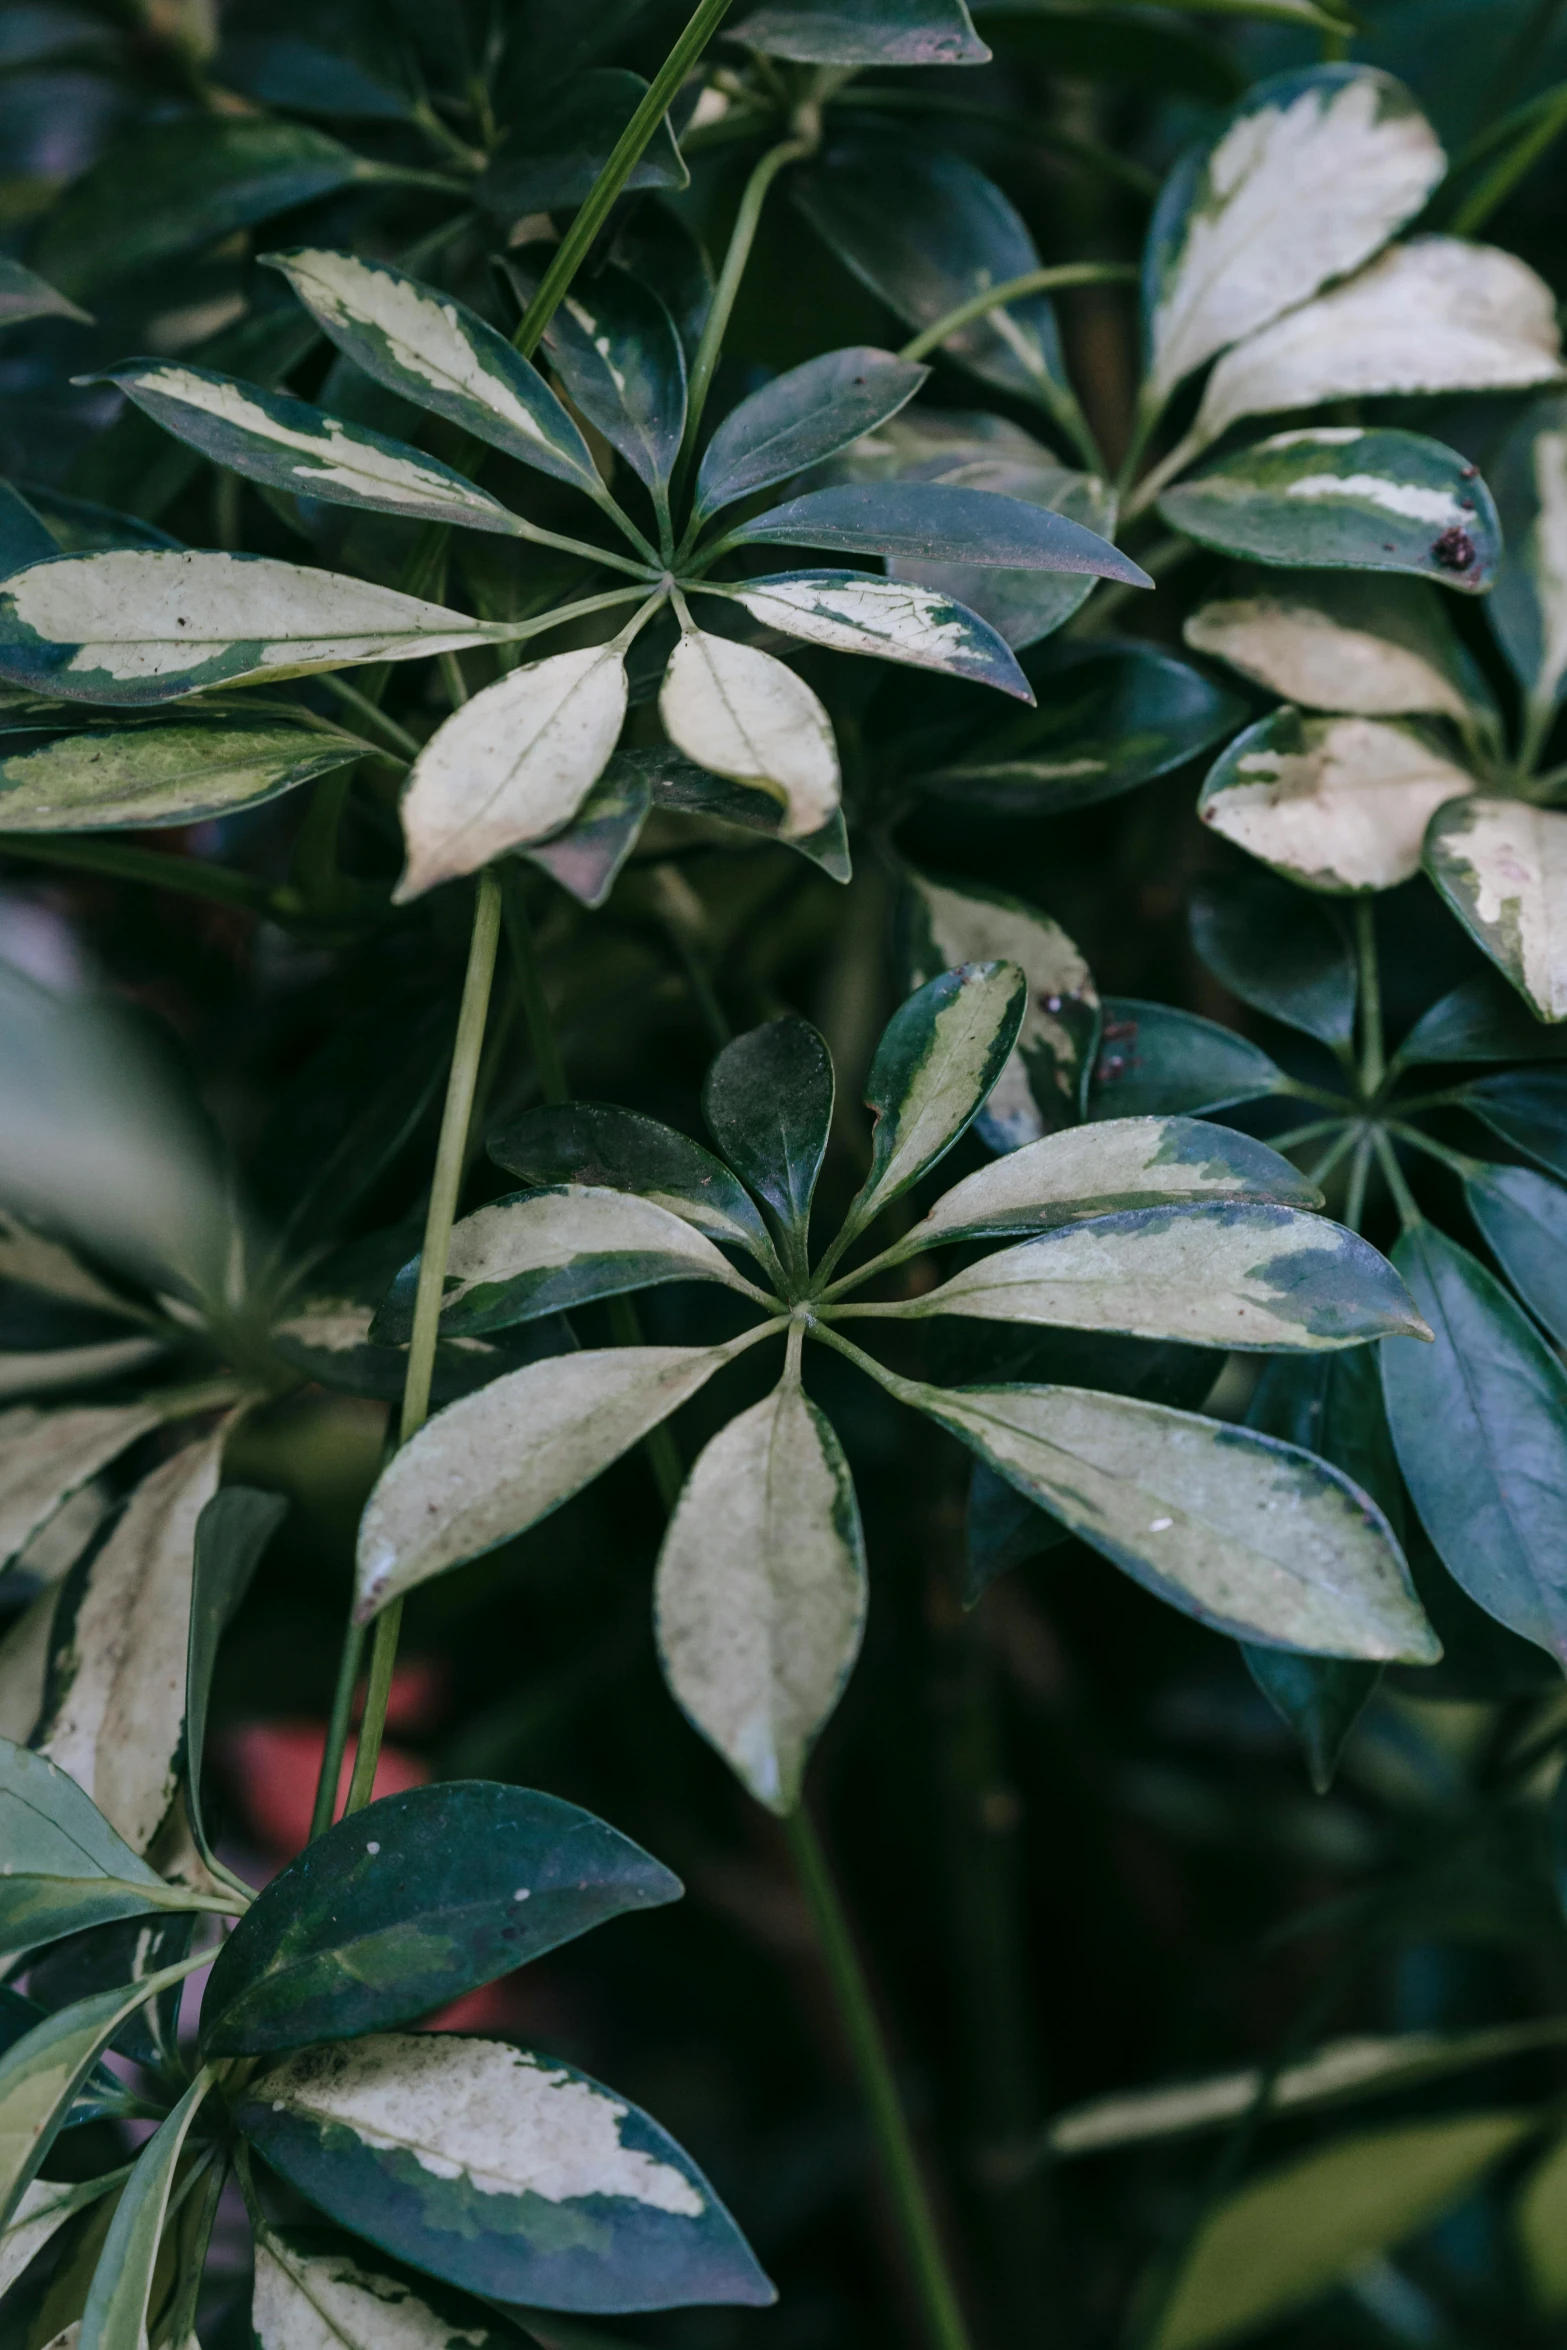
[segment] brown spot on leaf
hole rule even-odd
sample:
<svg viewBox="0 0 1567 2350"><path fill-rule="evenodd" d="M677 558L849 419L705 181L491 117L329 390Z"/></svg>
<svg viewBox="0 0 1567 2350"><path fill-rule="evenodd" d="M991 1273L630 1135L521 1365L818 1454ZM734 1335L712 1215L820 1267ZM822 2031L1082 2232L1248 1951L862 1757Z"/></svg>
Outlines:
<svg viewBox="0 0 1567 2350"><path fill-rule="evenodd" d="M1430 551L1432 559L1441 567L1460 573L1470 570L1477 562L1477 551L1470 535L1455 523L1443 532L1433 543Z"/></svg>

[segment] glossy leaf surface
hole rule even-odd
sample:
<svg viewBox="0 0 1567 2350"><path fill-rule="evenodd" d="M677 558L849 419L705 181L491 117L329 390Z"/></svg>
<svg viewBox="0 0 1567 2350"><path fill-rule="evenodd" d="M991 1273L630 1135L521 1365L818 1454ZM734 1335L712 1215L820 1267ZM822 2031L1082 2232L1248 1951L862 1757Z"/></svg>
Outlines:
<svg viewBox="0 0 1567 2350"><path fill-rule="evenodd" d="M762 54L799 62L844 66L953 66L986 63L991 53L976 33L964 0L821 0L803 5L786 0L765 0L736 27L738 39Z"/></svg>
<svg viewBox="0 0 1567 2350"><path fill-rule="evenodd" d="M1561 1185L1527 1167L1493 1165L1484 1167L1464 1179L1465 1201L1488 1245L1521 1298L1558 1344L1567 1343L1567 1193Z"/></svg>
<svg viewBox="0 0 1567 2350"><path fill-rule="evenodd" d="M1546 1067L1531 1070L1511 1071L1471 1082L1464 1090L1464 1102L1498 1134L1558 1176L1567 1176L1567 1074Z"/></svg>
<svg viewBox="0 0 1567 2350"><path fill-rule="evenodd" d="M871 1168L848 1217L852 1228L863 1227L938 1162L979 1113L1008 1064L1019 1038L1026 1006L1027 981L1019 966L1007 960L969 961L924 983L897 1009L879 1041L867 1081L866 1100L874 1118Z"/></svg>
<svg viewBox="0 0 1567 2350"><path fill-rule="evenodd" d="M508 225L543 208L576 206L586 198L648 92L643 76L619 67L591 66L579 69L531 114L527 144L506 147L483 174L477 192L486 209ZM690 180L667 118L656 125L626 179L626 189L684 188Z"/></svg>
<svg viewBox="0 0 1567 2350"><path fill-rule="evenodd" d="M554 369L577 408L600 430L650 489L666 484L680 448L686 413L685 358L675 325L657 294L627 271L611 266L577 279L547 328L544 345Z"/></svg>
<svg viewBox="0 0 1567 2350"><path fill-rule="evenodd" d="M1199 814L1213 829L1284 876L1333 895L1384 890L1408 880L1419 870L1427 823L1444 803L1472 792L1475 779L1428 736L1403 723L1353 717L1305 718L1288 706L1244 732L1208 773L1199 801Z"/></svg>
<svg viewBox="0 0 1567 2350"><path fill-rule="evenodd" d="M694 512L704 516L835 455L890 418L910 400L928 378L929 369L868 346L853 346L824 354L786 371L731 409L708 442L697 477Z"/></svg>
<svg viewBox="0 0 1567 2350"><path fill-rule="evenodd" d="M1231 1029L1160 1004L1134 999L1107 999L1104 1008L1103 1041L1089 1097L1088 1114L1092 1119L1119 1119L1184 1112L1210 1113L1274 1092L1283 1073L1260 1048Z"/></svg>
<svg viewBox="0 0 1567 2350"><path fill-rule="evenodd" d="M833 1114L834 1078L830 1056L818 1031L797 1016L786 1016L736 1038L715 1058L704 1081L702 1104L708 1127L725 1158L769 1211L796 1250L802 1249L816 1183L824 1157Z"/></svg>
<svg viewBox="0 0 1567 2350"><path fill-rule="evenodd" d="M684 1134L636 1112L606 1104L574 1102L535 1108L489 1136L488 1153L502 1167L537 1188L574 1183L642 1195L710 1238L770 1258L771 1248L762 1219L745 1188L722 1162Z"/></svg>
<svg viewBox="0 0 1567 2350"><path fill-rule="evenodd" d="M1567 1034L1559 1027L1542 1023L1497 973L1488 969L1454 989L1424 1013L1397 1049L1401 1067L1454 1062L1492 1062L1557 1059L1567 1055Z"/></svg>
<svg viewBox="0 0 1567 2350"><path fill-rule="evenodd" d="M286 1497L235 1484L216 1492L201 1511L195 1526L186 1659L183 1747L185 1802L199 1847L204 1839L200 1788L212 1680L221 1639L246 1595L265 1550L288 1513Z"/></svg>
<svg viewBox="0 0 1567 2350"><path fill-rule="evenodd" d="M1006 642L986 620L931 588L849 571L787 573L751 582L735 598L761 625L835 650L878 657L988 684L1021 700L1032 700L1032 690Z"/></svg>
<svg viewBox="0 0 1567 2350"><path fill-rule="evenodd" d="M1057 513L996 492L954 484L890 481L850 484L809 492L744 523L727 536L733 545L797 545L991 567L1091 574L1138 587L1152 586L1147 574L1099 535Z"/></svg>
<svg viewBox="0 0 1567 2350"><path fill-rule="evenodd" d="M1353 1040L1358 987L1355 962L1348 941L1329 909L1317 900L1263 875L1215 876L1198 885L1190 907L1193 945L1208 971L1243 1002L1338 1049Z"/></svg>

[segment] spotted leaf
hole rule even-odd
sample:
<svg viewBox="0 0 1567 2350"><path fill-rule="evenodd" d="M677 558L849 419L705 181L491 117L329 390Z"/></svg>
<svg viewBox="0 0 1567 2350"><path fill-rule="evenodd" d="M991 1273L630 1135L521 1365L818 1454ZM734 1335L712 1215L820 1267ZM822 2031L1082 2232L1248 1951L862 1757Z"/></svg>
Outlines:
<svg viewBox="0 0 1567 2350"><path fill-rule="evenodd" d="M1441 805L1474 790L1474 777L1413 726L1355 717L1309 718L1288 707L1241 734L1209 772L1198 803L1202 821L1277 871L1328 893L1357 893L1391 888L1419 871L1426 826Z"/></svg>

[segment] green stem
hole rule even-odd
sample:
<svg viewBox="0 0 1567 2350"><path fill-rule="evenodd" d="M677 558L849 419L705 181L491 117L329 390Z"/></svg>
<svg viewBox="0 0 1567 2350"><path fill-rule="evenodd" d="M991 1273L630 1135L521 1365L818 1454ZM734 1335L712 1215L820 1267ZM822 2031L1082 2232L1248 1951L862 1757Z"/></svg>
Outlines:
<svg viewBox="0 0 1567 2350"><path fill-rule="evenodd" d="M479 876L466 974L426 1220L398 1439L406 1445L427 1418L450 1242L464 1167L500 929L500 886L492 871ZM402 1609L397 1599L377 1618L371 1656L368 1694L344 1817L369 1802L382 1742Z"/></svg>
<svg viewBox="0 0 1567 2350"><path fill-rule="evenodd" d="M1417 1228L1424 1220L1400 1165L1392 1142L1385 1130L1379 1129L1374 1134L1374 1144L1378 1161L1387 1180L1399 1213L1401 1223L1406 1230Z"/></svg>
<svg viewBox="0 0 1567 2350"><path fill-rule="evenodd" d="M1519 182L1531 171L1567 126L1567 87L1560 86L1518 111L1510 124L1502 126L1503 136L1512 134L1512 143L1475 185L1452 216L1451 233L1462 236L1475 235Z"/></svg>
<svg viewBox="0 0 1567 2350"><path fill-rule="evenodd" d="M1374 900L1363 895L1355 900L1354 915L1359 978L1360 1052L1360 1085L1363 1100L1372 1101L1381 1089L1386 1075L1386 1061L1379 960L1375 932Z"/></svg>
<svg viewBox="0 0 1567 2350"><path fill-rule="evenodd" d="M333 1823L353 1700L365 1641L365 1628L351 1616L344 1634L330 1718L313 1810L310 1832L311 1841Z"/></svg>
<svg viewBox="0 0 1567 2350"><path fill-rule="evenodd" d="M171 2350L184 2350L187 2343L194 2342L198 2307L210 2242L228 2169L227 2160L216 2153L208 2161L192 2200L181 2216L179 2231L180 2285L171 2313L162 2333Z"/></svg>
<svg viewBox="0 0 1567 2350"><path fill-rule="evenodd" d="M1041 267L978 293L941 316L902 347L899 356L908 361L921 361L959 330L997 308L1030 295L1079 285L1136 282L1139 273L1135 265L1105 262L1086 262Z"/></svg>
<svg viewBox="0 0 1567 2350"><path fill-rule="evenodd" d="M371 732L402 758L411 762L418 754L421 747L417 739L338 673L324 672L319 681Z"/></svg>
<svg viewBox="0 0 1567 2350"><path fill-rule="evenodd" d="M1462 1179L1467 1180L1483 1173L1485 1164L1442 1143L1418 1129L1399 1122L1390 1126L1389 1132L1399 1140L1416 1148L1436 1160Z"/></svg>
<svg viewBox="0 0 1567 2350"><path fill-rule="evenodd" d="M788 1816L783 1824L801 1889L810 1910L822 1959L866 2105L882 2168L934 2350L969 2350L969 2338L901 2102L889 2054L843 1906L810 1817L803 1808Z"/></svg>
<svg viewBox="0 0 1567 2350"><path fill-rule="evenodd" d="M1516 774L1520 781L1536 779L1538 767L1554 727L1558 706L1554 697L1548 696L1531 700L1526 711L1516 766Z"/></svg>
<svg viewBox="0 0 1567 2350"><path fill-rule="evenodd" d="M1374 1136L1370 1133L1362 1133L1355 1145L1343 1220L1352 1231L1359 1233L1364 1216L1366 1192L1371 1162L1374 1152Z"/></svg>
<svg viewBox="0 0 1567 2350"><path fill-rule="evenodd" d="M532 357L548 325L643 152L657 130L684 79L726 14L731 0L702 0L648 89L561 242L513 339L522 355Z"/></svg>

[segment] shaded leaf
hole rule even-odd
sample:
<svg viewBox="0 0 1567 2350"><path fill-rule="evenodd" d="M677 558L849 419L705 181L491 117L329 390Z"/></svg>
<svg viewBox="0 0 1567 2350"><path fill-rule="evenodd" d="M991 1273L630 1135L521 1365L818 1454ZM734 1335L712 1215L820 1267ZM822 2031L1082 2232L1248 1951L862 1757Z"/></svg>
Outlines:
<svg viewBox="0 0 1567 2350"><path fill-rule="evenodd" d="M23 2191L8 2225L0 2233L0 2294L6 2293L64 2224L125 2181L124 2170L81 2183L36 2180Z"/></svg>
<svg viewBox="0 0 1567 2350"><path fill-rule="evenodd" d="M816 833L795 837L786 832L789 809L774 792L737 783L708 771L669 747L616 754L647 774L656 807L764 836L806 858L839 884L849 881L851 870L846 828L840 807Z"/></svg>
<svg viewBox="0 0 1567 2350"><path fill-rule="evenodd" d="M384 78L374 71L370 60L288 34L241 34L223 41L218 68L224 85L242 91L267 106L347 120L392 122L407 120L414 111L413 101L399 81L394 61Z"/></svg>
<svg viewBox="0 0 1567 2350"><path fill-rule="evenodd" d="M97 1406L75 1405L48 1412L24 1404L0 1414L0 1567L9 1563L56 1509L159 1422L161 1415L155 1404L135 1403Z"/></svg>
<svg viewBox="0 0 1567 2350"><path fill-rule="evenodd" d="M801 677L771 655L684 624L659 693L659 715L672 741L692 760L741 784L765 789L784 802L783 835L799 839L818 832L839 806L840 770L832 726L825 707Z"/></svg>
<svg viewBox="0 0 1567 2350"><path fill-rule="evenodd" d="M571 1182L639 1194L681 1218L710 1239L747 1250L766 1264L772 1263L771 1244L761 1217L743 1186L718 1159L683 1134L641 1114L615 1106L585 1102L536 1107L489 1135L487 1149L494 1162L538 1189Z"/></svg>
<svg viewBox="0 0 1567 2350"><path fill-rule="evenodd" d="M1197 807L1204 822L1276 871L1332 895L1376 891L1397 886L1418 872L1426 825L1443 803L1474 790L1474 777L1412 725L1355 717L1305 718L1288 706L1244 732L1220 757L1205 780Z"/></svg>
<svg viewBox="0 0 1567 2350"><path fill-rule="evenodd" d="M514 2350L516 2335L508 2322L491 2329L481 2308L457 2300L437 2285L390 2270L360 2242L323 2228L281 2230L257 2225L251 2323L257 2350L393 2350L452 2350L453 2343L472 2350Z"/></svg>
<svg viewBox="0 0 1567 2350"><path fill-rule="evenodd" d="M1470 1082L1463 1090L1463 1101L1495 1132L1559 1176L1567 1176L1567 1084L1558 1070L1541 1069L1508 1072Z"/></svg>
<svg viewBox="0 0 1567 2350"><path fill-rule="evenodd" d="M929 588L851 571L788 573L753 581L735 591L735 600L762 625L831 649L882 658L988 684L1023 701L1033 701L1033 692L1004 639L974 612Z"/></svg>
<svg viewBox="0 0 1567 2350"><path fill-rule="evenodd" d="M1353 575L1280 582L1264 574L1238 577L1227 594L1200 607L1184 624L1185 641L1196 650L1218 658L1281 698L1312 709L1380 717L1432 714L1466 722L1473 688L1469 669L1440 599L1423 583Z"/></svg>
<svg viewBox="0 0 1567 2350"><path fill-rule="evenodd" d="M889 575L942 593L986 619L1015 650L1030 646L1062 626L1093 593L1093 577L896 557L889 564ZM1057 465L1039 445L1020 459L957 442L946 457L896 466L893 477L920 478L994 492L1051 510L1107 538L1113 535L1118 507L1114 492L1098 475ZM913 424L908 438L915 445L928 435L931 424L922 418Z"/></svg>
<svg viewBox="0 0 1567 2350"><path fill-rule="evenodd" d="M528 214L556 207L576 206L586 198L648 90L642 76L619 67L592 66L581 69L544 104L531 106L526 139L503 148L479 179L474 192L479 202L502 221L514 222ZM690 179L666 115L653 129L624 183L627 189L684 188Z"/></svg>
<svg viewBox="0 0 1567 2350"><path fill-rule="evenodd" d="M1340 926L1320 902L1266 875L1206 877L1193 892L1190 916L1193 943L1202 962L1218 981L1244 1002L1334 1048L1343 1049L1353 1042L1358 986L1354 956Z"/></svg>
<svg viewBox="0 0 1567 2350"><path fill-rule="evenodd" d="M1091 574L1139 587L1152 585L1148 575L1099 535L1050 510L993 492L944 482L885 481L849 484L813 491L746 521L726 536L725 545L786 544L995 567Z"/></svg>
<svg viewBox="0 0 1567 2350"><path fill-rule="evenodd" d="M1493 971L1484 971L1445 995L1420 1018L1397 1051L1400 1067L1464 1061L1495 1062L1528 1059L1552 1059L1567 1055L1567 1032L1537 1020L1513 989L1504 985Z"/></svg>
<svg viewBox="0 0 1567 2350"><path fill-rule="evenodd" d="M1550 2314L1567 2307L1567 2262L1562 2249L1567 2240L1563 2217L1567 2217L1567 2141L1557 2139L1533 2168L1515 2202L1513 2220L1518 2249L1522 2257L1536 2307Z"/></svg>
<svg viewBox="0 0 1567 2350"><path fill-rule="evenodd" d="M141 2151L117 2203L83 2313L77 2350L135 2350L146 2340L155 2269L177 2169L198 2110L213 2086L213 2074L203 2069Z"/></svg>
<svg viewBox="0 0 1567 2350"><path fill-rule="evenodd" d="M1353 1659L1311 1656L1280 1648L1242 1644L1242 1654L1254 1682L1292 1732L1302 1752L1314 1792L1325 1795L1331 1787L1346 1742L1382 1678L1383 1667Z"/></svg>
<svg viewBox="0 0 1567 2350"><path fill-rule="evenodd" d="M208 1706L219 1645L226 1629L242 1603L265 1550L287 1514L289 1504L283 1496L234 1484L214 1494L202 1509L195 1528L186 1658L183 1751L186 1806L198 1848L206 1848L200 1793Z"/></svg>
<svg viewBox="0 0 1567 2350"><path fill-rule="evenodd" d="M0 833L50 833L189 824L260 804L362 757L367 747L352 737L326 730L264 720L248 725L199 723L95 730L0 756Z"/></svg>
<svg viewBox="0 0 1567 2350"><path fill-rule="evenodd" d="M1530 404L1504 437L1489 472L1505 535L1505 550L1487 612L1491 627L1532 707L1549 710L1560 700L1567 677L1567 399L1552 395Z"/></svg>
<svg viewBox="0 0 1567 2350"><path fill-rule="evenodd" d="M42 317L62 317L88 324L88 315L66 296L11 256L0 257L0 329Z"/></svg>
<svg viewBox="0 0 1567 2350"><path fill-rule="evenodd" d="M29 502L10 483L0 482L0 576L6 576L35 562L47 559L60 551L58 542Z"/></svg>
<svg viewBox="0 0 1567 2350"><path fill-rule="evenodd" d="M693 513L704 516L835 455L897 413L929 378L929 369L873 347L854 346L826 353L782 373L729 411L706 446L697 478Z"/></svg>
<svg viewBox="0 0 1567 2350"><path fill-rule="evenodd" d="M592 911L604 904L635 845L652 805L652 783L644 765L629 755L615 754L588 793L568 828L545 841L525 846L519 853Z"/></svg>
<svg viewBox="0 0 1567 2350"><path fill-rule="evenodd" d="M680 449L686 418L686 370L679 334L658 295L627 272L611 264L588 278L578 277L546 328L545 345L552 365L576 407L603 433L650 489L666 486Z"/></svg>
<svg viewBox="0 0 1567 2350"><path fill-rule="evenodd" d="M1551 1180L1525 1167L1490 1165L1469 1174L1464 1181L1465 1200L1481 1232L1520 1297L1559 1344L1567 1343L1567 1191Z"/></svg>
<svg viewBox="0 0 1567 2350"><path fill-rule="evenodd" d="M702 1107L709 1129L728 1162L766 1208L792 1262L802 1265L813 1193L826 1150L834 1106L834 1075L826 1044L810 1023L790 1014L735 1038L713 1061L703 1085Z"/></svg>
<svg viewBox="0 0 1567 2350"><path fill-rule="evenodd" d="M1280 1085L1282 1074L1273 1061L1249 1040L1208 1020L1158 1004L1136 999L1106 999L1101 1046L1087 1103L1090 1119L1121 1119L1178 1112L1208 1113L1271 1093Z"/></svg>
<svg viewBox="0 0 1567 2350"><path fill-rule="evenodd" d="M976 34L965 0L766 0L735 28L735 38L757 52L794 61L839 66L950 66L986 63L992 54Z"/></svg>
<svg viewBox="0 0 1567 2350"><path fill-rule="evenodd" d="M717 2301L763 2305L775 2297L729 2215L687 2156L644 2113L571 2068L498 2042L442 2034L388 2035L302 2053L265 2073L235 2118L269 2163L328 2215L450 2282L505 2300L613 2311Z"/></svg>
<svg viewBox="0 0 1567 2350"><path fill-rule="evenodd" d="M1427 828L1424 869L1465 928L1541 1020L1555 1023L1567 1019L1567 815L1531 806L1521 800L1475 797L1437 808Z"/></svg>

